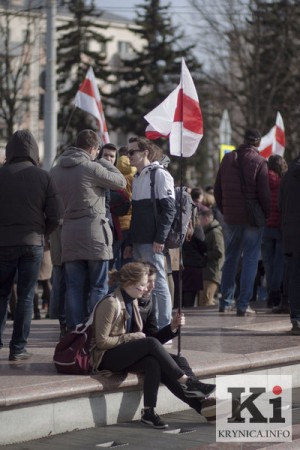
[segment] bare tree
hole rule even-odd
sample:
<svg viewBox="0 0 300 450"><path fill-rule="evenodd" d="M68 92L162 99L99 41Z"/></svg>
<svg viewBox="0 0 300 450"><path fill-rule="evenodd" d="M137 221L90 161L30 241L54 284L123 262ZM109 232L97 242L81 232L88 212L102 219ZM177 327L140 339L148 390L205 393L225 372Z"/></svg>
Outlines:
<svg viewBox="0 0 300 450"><path fill-rule="evenodd" d="M33 55L34 42L37 37L33 26L36 19L36 11L29 9L24 10L18 9L11 9L8 1L0 3L3 5L0 10L0 132L3 138L8 138L13 134L15 125L26 124L32 93L30 82L30 66L33 62L33 58L37 55Z"/></svg>
<svg viewBox="0 0 300 450"><path fill-rule="evenodd" d="M190 0L190 3L200 16L200 22L198 39L200 52L204 57L204 68L205 76L211 86L214 98L218 105L220 117L224 108L229 110L230 116L233 126L235 143L239 143L244 128L249 126L258 128L263 133L267 132L274 124L277 110L281 112L284 118L288 139L287 156L292 158L295 146L299 147L300 141L300 134L295 126L296 118L299 108L294 99L298 97L297 68L298 63L300 28L300 4L295 0L276 0L272 2L260 0L218 0L211 6L207 0Z"/></svg>

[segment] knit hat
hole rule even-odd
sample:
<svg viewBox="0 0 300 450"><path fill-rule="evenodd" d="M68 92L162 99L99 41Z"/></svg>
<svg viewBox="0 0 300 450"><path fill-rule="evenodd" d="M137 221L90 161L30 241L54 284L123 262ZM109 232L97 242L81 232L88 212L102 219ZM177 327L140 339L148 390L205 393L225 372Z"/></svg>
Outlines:
<svg viewBox="0 0 300 450"><path fill-rule="evenodd" d="M261 140L261 136L260 132L256 129L247 129L244 135L244 140L247 141L258 142L256 141Z"/></svg>

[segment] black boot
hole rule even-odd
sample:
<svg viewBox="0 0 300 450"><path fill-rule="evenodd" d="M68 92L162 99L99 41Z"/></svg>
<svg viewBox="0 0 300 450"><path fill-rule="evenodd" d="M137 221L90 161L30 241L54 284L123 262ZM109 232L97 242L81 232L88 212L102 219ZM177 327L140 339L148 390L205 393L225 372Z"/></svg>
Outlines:
<svg viewBox="0 0 300 450"><path fill-rule="evenodd" d="M277 314L290 314L290 309L288 303L286 303L282 301L278 306L274 306L272 309L272 313Z"/></svg>
<svg viewBox="0 0 300 450"><path fill-rule="evenodd" d="M277 307L281 302L281 292L279 291L271 291L273 290L269 291L267 302L267 306L268 308Z"/></svg>

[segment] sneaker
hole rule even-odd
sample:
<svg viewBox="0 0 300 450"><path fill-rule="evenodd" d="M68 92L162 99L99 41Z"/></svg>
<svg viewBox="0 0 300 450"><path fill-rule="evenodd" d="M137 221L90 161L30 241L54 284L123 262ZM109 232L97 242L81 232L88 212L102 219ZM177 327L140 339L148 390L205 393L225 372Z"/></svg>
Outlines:
<svg viewBox="0 0 300 450"><path fill-rule="evenodd" d="M189 378L188 379L186 383L181 383L182 388L186 397L196 397L200 398L207 397L212 394L215 390L216 389L216 385L215 384L211 384L203 383L200 381L195 379Z"/></svg>
<svg viewBox="0 0 300 450"><path fill-rule="evenodd" d="M24 350L22 352L15 354L10 354L9 357L9 361L15 361L26 360L32 357L34 355Z"/></svg>
<svg viewBox="0 0 300 450"><path fill-rule="evenodd" d="M155 412L154 408L148 408L146 409L142 409L141 414L142 414L141 418L141 422L150 425L155 428L159 429L163 429L168 427L168 424L164 423L160 418L158 414Z"/></svg>
<svg viewBox="0 0 300 450"><path fill-rule="evenodd" d="M227 313L231 311L232 311L233 307L231 305L229 306L219 306L219 313Z"/></svg>
<svg viewBox="0 0 300 450"><path fill-rule="evenodd" d="M254 310L249 306L248 306L246 310L243 310L237 309L237 311L236 315L240 317L245 316L247 316L256 315L256 311Z"/></svg>

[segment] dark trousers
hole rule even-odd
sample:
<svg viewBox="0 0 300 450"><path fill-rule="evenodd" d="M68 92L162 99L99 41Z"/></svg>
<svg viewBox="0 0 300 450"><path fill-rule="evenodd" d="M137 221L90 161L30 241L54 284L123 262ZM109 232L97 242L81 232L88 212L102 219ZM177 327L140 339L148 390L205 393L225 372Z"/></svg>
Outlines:
<svg viewBox="0 0 300 450"><path fill-rule="evenodd" d="M156 407L157 395L160 383L163 382L172 391L175 382L184 375L184 372L156 338L148 337L122 344L112 349L106 350L99 368L101 370L105 369L114 372L123 371L136 372L140 372L144 373L144 384L143 388L144 394L144 405L148 407ZM177 382L180 389L180 384Z"/></svg>
<svg viewBox="0 0 300 450"><path fill-rule="evenodd" d="M25 348L30 331L33 306L33 298L43 256L43 246L27 245L29 246L14 246L0 247L0 342L0 347L2 344L2 337L7 316L7 309L12 287L14 283L16 273L18 273L17 290L17 301L15 313L12 337L10 343L10 353L15 355L21 353Z"/></svg>
<svg viewBox="0 0 300 450"><path fill-rule="evenodd" d="M173 381L173 380L162 377L162 383L178 398L189 405L190 407L194 409L201 415L201 405L200 401L196 398L191 398L185 397L184 393L180 384L178 381ZM188 363L185 357L172 354L170 355L176 363L184 372L189 378L198 379L194 373Z"/></svg>
<svg viewBox="0 0 300 450"><path fill-rule="evenodd" d="M291 323L296 326L300 328L300 302L299 298L300 286L300 253L296 252L295 253L286 255L285 261L284 280L284 295L287 293L289 303L290 307L290 315Z"/></svg>

